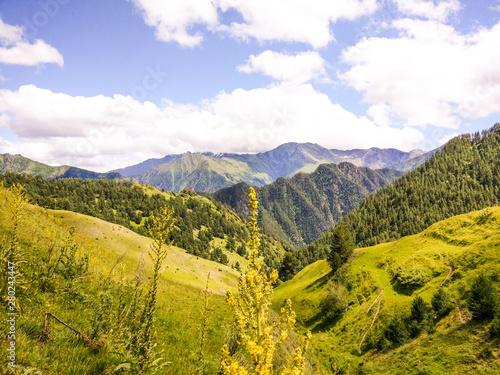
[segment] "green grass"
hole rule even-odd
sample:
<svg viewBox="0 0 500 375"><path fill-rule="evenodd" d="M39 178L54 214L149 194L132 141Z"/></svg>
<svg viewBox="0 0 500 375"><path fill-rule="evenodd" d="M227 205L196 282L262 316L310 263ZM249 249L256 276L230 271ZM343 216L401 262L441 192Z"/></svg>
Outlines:
<svg viewBox="0 0 500 375"><path fill-rule="evenodd" d="M91 242L106 250L94 258L91 258L92 263L99 267L106 263L108 269L120 258L124 256L120 263L119 267L129 272L133 271L141 259L145 260L148 267L152 266L147 255L151 239L141 236L125 227L88 216L68 211L47 210L68 227L74 227L78 233L85 235ZM170 281L201 289L205 288L208 275L210 273L209 289L214 293L224 295L228 291L235 292L239 273L230 267L188 254L185 250L172 246L164 263L162 278L165 282Z"/></svg>
<svg viewBox="0 0 500 375"><path fill-rule="evenodd" d="M490 339L487 333L488 322L472 322L465 301L472 280L482 271L498 283L500 272L500 208L495 207L454 217L436 224L419 234L403 238L397 241L357 250L354 261L344 270L343 279L349 290L349 302L353 305L336 321L325 321L319 308L321 300L326 296L330 269L326 261L319 261L307 267L289 281L277 288L274 295L274 303L277 307L284 298L291 296L294 307L300 321L314 332L312 351L316 367L325 373L334 372L335 367L349 369L350 373L383 374L419 374L478 373L491 374L500 372L499 341ZM436 323L435 332L425 332L416 338L400 346L379 350L362 348L362 354L358 352L360 342L365 332L369 331L366 340L394 315L409 315L412 299L420 295L429 305L432 296L444 281L443 287L450 296L455 307L448 316ZM380 313L373 327L369 329L379 302L373 303L383 289ZM466 323L462 324L457 307ZM452 273L447 277L451 265Z"/></svg>
<svg viewBox="0 0 500 375"><path fill-rule="evenodd" d="M106 344L98 353L89 348L70 331L57 323L52 323L51 340L44 342L40 341L45 313L50 311L64 321L80 331L90 334L100 293L108 290L115 302L127 291L133 290L132 285L141 259L145 260L145 277L150 276L150 261L147 253L151 240L141 236L121 226L83 215L65 211L49 211L30 205L25 213L19 233L21 249L27 262L19 265L26 273L25 290L19 288L17 297L21 307L16 330L18 340L16 345L17 363L23 368L35 368L46 374L108 374L125 359L117 349L124 344L117 341L116 332L104 332L98 339ZM210 272L209 288L213 293L211 297L205 349L205 374L215 373L220 362L220 352L232 318L224 298L227 290L236 291L238 273L230 267L189 255L181 249L172 246L164 264L159 284L157 319L155 324L157 348L163 358L170 363L166 369L169 374L191 374L197 371L203 304L202 292ZM76 229L76 240L79 245L78 255L88 254L90 266L87 274L69 282L58 276L54 278L55 291L44 291L39 288L38 280L33 279L34 269L46 260L48 250L53 244L56 254L70 230L70 226ZM8 192L0 187L0 243L7 244L12 234L12 225L6 198ZM110 307L110 316L122 308L117 303ZM4 332L8 328L3 318L0 324L0 331ZM2 340L0 350L5 351L7 342ZM0 359L0 368L5 369L5 358ZM147 279L142 288L147 287Z"/></svg>

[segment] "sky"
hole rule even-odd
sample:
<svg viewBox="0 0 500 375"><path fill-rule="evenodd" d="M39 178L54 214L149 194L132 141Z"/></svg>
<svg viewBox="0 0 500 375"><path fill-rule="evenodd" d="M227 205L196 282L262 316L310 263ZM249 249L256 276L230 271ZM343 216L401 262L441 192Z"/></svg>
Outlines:
<svg viewBox="0 0 500 375"><path fill-rule="evenodd" d="M106 171L134 164L146 159L187 152L214 152L251 153L267 151L287 142L310 142L337 149L367 148L371 147L432 150L456 135L488 129L500 120L500 0L128 0L0 0L0 153L19 154L50 165L70 165L97 171Z"/></svg>

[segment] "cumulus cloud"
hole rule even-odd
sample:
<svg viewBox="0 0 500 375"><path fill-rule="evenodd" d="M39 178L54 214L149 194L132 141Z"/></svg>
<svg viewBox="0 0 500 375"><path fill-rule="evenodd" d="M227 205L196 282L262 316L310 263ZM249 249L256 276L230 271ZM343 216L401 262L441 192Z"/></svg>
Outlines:
<svg viewBox="0 0 500 375"><path fill-rule="evenodd" d="M342 19L353 20L361 16L373 13L378 7L376 0L338 0L334 1L314 0L263 0L243 1L221 0L222 11L233 8L243 16L244 22L234 22L229 25L221 25L219 29L223 30L233 37L244 40L253 38L261 42L267 41L300 42L308 44L315 48L326 47L335 38L330 29L330 24Z"/></svg>
<svg viewBox="0 0 500 375"><path fill-rule="evenodd" d="M447 20L450 15L458 12L461 8L460 0L444 0L436 2L432 0L394 0L399 11L405 15L410 16L417 16L439 21L443 22Z"/></svg>
<svg viewBox="0 0 500 375"><path fill-rule="evenodd" d="M345 110L308 84L294 85L277 84L265 88L250 90L237 89L230 93L223 92L199 105L178 104L166 100L160 107L150 102L139 102L129 96L117 96L74 97L31 86L22 86L18 91L0 90L0 126L7 126L18 140L11 144L1 144L2 152L18 153L49 164L63 163L96 170L108 170L128 165L147 158L188 151L241 152L259 152L268 150L286 142L296 141L317 143L327 147L340 149L377 147L393 147L406 150L412 149L424 138L420 132L411 128L398 129L387 126L378 126L364 116L359 117Z"/></svg>
<svg viewBox="0 0 500 375"><path fill-rule="evenodd" d="M7 25L0 17L0 63L8 64L34 66L45 63L55 63L62 67L64 62L62 55L57 50L40 39L36 39L33 44L23 39L23 30L20 26Z"/></svg>
<svg viewBox="0 0 500 375"><path fill-rule="evenodd" d="M258 72L271 77L277 80L297 84L320 79L327 80L325 67L326 63L319 53L315 51L302 52L292 55L267 50L256 56L251 55L246 64L238 66L237 70L241 72L250 73Z"/></svg>
<svg viewBox="0 0 500 375"><path fill-rule="evenodd" d="M220 31L238 39L245 40L252 38L262 42L267 41L302 42L317 48L324 47L335 39L329 25L340 19L352 20L364 15L373 13L377 8L377 0L337 0L333 1L315 0L254 0L250 1L238 0L185 0L181 1L169 0L165 1L149 0L132 0L140 11L146 24L155 28L157 39L168 42L173 41L185 47L192 47L202 43L203 37L201 32L190 33L190 29L196 26L201 26L211 31ZM235 11L241 14L244 22L234 22L228 25L222 24L218 12L224 13L230 11Z"/></svg>
<svg viewBox="0 0 500 375"><path fill-rule="evenodd" d="M192 47L201 43L203 37L201 32L189 33L189 29L195 25L202 25L211 28L215 27L218 23L217 7L213 1L209 0L184 0L180 1L174 0L161 1L155 0L131 0L141 12L143 18L146 24L156 29L156 36L158 40L167 42L174 41L185 47Z"/></svg>
<svg viewBox="0 0 500 375"><path fill-rule="evenodd" d="M391 114L405 120L408 125L415 126L432 125L457 129L464 118L473 119L485 117L500 112L498 105L500 98L500 51L496 46L500 37L500 23L490 29L484 28L467 35L460 34L450 26L434 21L399 19L392 22L392 27L399 31L399 37L395 38L376 37L363 39L357 44L343 51L342 61L350 66L340 77L349 85L363 94L364 101L376 106L389 105Z"/></svg>

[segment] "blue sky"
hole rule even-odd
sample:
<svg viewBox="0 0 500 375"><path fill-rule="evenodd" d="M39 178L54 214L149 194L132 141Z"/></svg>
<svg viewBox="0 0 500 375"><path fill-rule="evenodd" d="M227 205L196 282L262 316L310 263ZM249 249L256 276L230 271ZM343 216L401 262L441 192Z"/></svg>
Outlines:
<svg viewBox="0 0 500 375"><path fill-rule="evenodd" d="M0 152L18 153L51 165L66 164L102 171L129 165L148 158L189 151L238 152L262 152L286 142L314 142L329 148L345 149L374 147L431 150L455 135L487 129L500 119L500 1L418 0L182 0L114 0L110 1L44 0L28 1L0 0Z"/></svg>

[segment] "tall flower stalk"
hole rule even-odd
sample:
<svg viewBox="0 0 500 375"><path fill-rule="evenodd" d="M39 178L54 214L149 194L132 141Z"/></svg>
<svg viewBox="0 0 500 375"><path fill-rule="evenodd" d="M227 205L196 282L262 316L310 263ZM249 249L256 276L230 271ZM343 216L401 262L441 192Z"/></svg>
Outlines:
<svg viewBox="0 0 500 375"><path fill-rule="evenodd" d="M148 232L153 241L150 247L148 254L153 264L153 273L151 282L146 297L146 301L140 318L139 329L137 334L134 338L132 343L134 355L138 361L138 374L144 374L148 372L154 356L153 350L154 346L153 333L153 326L155 315L157 302L158 282L163 263L173 242L166 244L168 237L174 226L173 211L167 207L163 207L160 211L159 215L152 215L150 225L148 225Z"/></svg>
<svg viewBox="0 0 500 375"><path fill-rule="evenodd" d="M287 339L289 331L293 329L296 321L296 317L291 305L291 301L287 300L285 306L281 308L280 319L273 323L270 318L271 311L270 307L273 287L278 278L278 273L275 269L268 275L264 272L259 256L260 241L258 237L257 217L258 203L254 189L250 187L249 193L251 214L249 224L251 239L247 244L250 248L249 260L250 264L248 271L239 280L238 297L233 296L229 291L227 301L233 311L239 340L248 355L253 366L250 370L233 358L226 344L222 347L222 353L223 357L221 367L224 375L245 375L249 374L268 375L273 374L273 361L276 350L283 341ZM280 373L283 375L299 375L303 374L305 366L303 355L310 337L310 333L308 333L301 348L296 349L294 357L288 367Z"/></svg>

